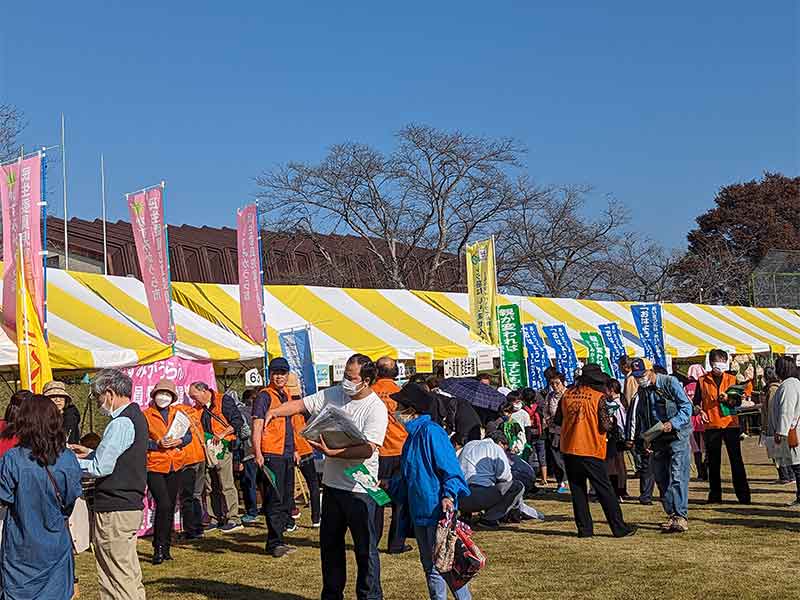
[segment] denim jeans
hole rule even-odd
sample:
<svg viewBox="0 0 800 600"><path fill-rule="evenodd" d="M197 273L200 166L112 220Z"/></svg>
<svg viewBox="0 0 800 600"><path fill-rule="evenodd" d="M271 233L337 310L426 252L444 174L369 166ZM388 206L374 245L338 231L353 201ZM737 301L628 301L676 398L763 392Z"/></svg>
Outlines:
<svg viewBox="0 0 800 600"><path fill-rule="evenodd" d="M661 494L661 498L664 509L667 514L688 518L688 487L690 475L690 445L688 435L681 431L678 438L665 447L656 449L652 457L654 475Z"/></svg>
<svg viewBox="0 0 800 600"><path fill-rule="evenodd" d="M415 526L414 530L420 554L420 559L426 578L430 600L447 600L448 593L448 587L442 576L436 569L433 562L433 553L436 537L437 525L425 526ZM453 596L458 600L471 600L472 596L468 584L458 590Z"/></svg>

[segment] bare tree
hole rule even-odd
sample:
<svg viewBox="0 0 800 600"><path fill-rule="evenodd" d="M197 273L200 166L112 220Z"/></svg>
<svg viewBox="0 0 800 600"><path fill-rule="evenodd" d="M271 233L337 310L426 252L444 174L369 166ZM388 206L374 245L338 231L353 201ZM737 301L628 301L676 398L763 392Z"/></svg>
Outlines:
<svg viewBox="0 0 800 600"><path fill-rule="evenodd" d="M680 259L673 270L673 274L676 278L676 293L679 300L689 302L699 302L708 304L751 305L750 292L750 275L752 271L752 264L749 257L757 241L735 243L723 236L694 241L692 250Z"/></svg>
<svg viewBox="0 0 800 600"><path fill-rule="evenodd" d="M623 299L651 302L669 301L673 299L676 284L674 273L675 267L682 256L676 252L668 252L659 244L647 238L643 238L634 233L623 237L614 249L615 261L617 268L615 280L618 284L618 296Z"/></svg>
<svg viewBox="0 0 800 600"><path fill-rule="evenodd" d="M25 126L23 114L12 105L8 104L0 104L0 162L8 160L12 158L18 153L19 149L17 138Z"/></svg>
<svg viewBox="0 0 800 600"><path fill-rule="evenodd" d="M616 296L619 286L615 278L620 273L614 252L616 246L624 236L623 228L627 221L627 214L624 206L610 200L601 214L593 218L586 215L584 209L588 187L571 186L559 188L529 188L529 193L519 195L519 203L504 211L502 227L497 233L498 261L498 279L500 284L519 293L556 297L603 297Z"/></svg>
<svg viewBox="0 0 800 600"><path fill-rule="evenodd" d="M315 165L295 162L256 178L266 222L304 232L318 241L320 253L326 255L325 242L317 233L355 235L380 268L387 286L408 288L416 285L425 289L441 283L441 273L445 268L458 273L466 244L477 237L488 234L508 209L519 203L519 187L512 178L524 149L511 139L494 140L410 124L397 133L398 147L389 155L366 145L352 142L334 146L320 163ZM326 260L333 262L333 253L327 252Z"/></svg>

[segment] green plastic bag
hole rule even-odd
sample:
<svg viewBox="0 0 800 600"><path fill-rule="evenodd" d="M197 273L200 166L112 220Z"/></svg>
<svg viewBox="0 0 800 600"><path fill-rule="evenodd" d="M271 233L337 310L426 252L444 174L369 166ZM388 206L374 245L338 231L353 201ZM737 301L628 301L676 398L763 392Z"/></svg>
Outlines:
<svg viewBox="0 0 800 600"><path fill-rule="evenodd" d="M379 506L384 506L390 503L391 499L385 490L380 487L377 480L370 474L366 466L363 463L357 466L344 470L345 476L359 484L366 492Z"/></svg>

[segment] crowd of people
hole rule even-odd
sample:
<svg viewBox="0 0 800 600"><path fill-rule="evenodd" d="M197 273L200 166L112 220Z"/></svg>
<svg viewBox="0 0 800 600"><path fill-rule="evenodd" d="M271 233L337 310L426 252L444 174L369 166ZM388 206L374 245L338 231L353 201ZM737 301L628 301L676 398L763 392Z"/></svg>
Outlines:
<svg viewBox="0 0 800 600"><path fill-rule="evenodd" d="M686 376L674 376L646 359L623 357L618 365L625 378L613 379L596 364L583 365L572 384L552 366L545 373L547 389L504 390L505 402L495 414L440 390L441 377L414 376L400 388L395 360L355 354L347 361L342 382L304 397L287 360L278 356L269 363L269 385L237 395L214 391L213 382L196 381L189 386L188 399L179 397L175 382L164 378L152 389L147 407L132 402L132 380L120 370L102 370L91 380L91 397L109 420L101 439L80 435L80 419L64 384L55 380L40 393L15 392L0 423L0 501L4 510L0 575L3 598L72 598L75 587L74 554L67 520L84 489L92 489L92 539L101 599L145 599L137 545L147 490L156 508L152 525L152 565L170 561L176 508L180 513L184 541L198 540L215 528L224 534L266 518L265 554L278 560L295 552L288 536L296 526L295 473L301 473L309 491L312 528L318 528L323 600L344 599L347 575L346 536L349 531L356 565L356 598L382 599L380 546L387 507L391 512L386 545L389 555L413 551L407 540L414 539L431 599L447 599L449 586L446 576L436 570L434 551L439 520L455 511L476 529L492 529L544 516L525 501L547 489L571 496L577 536L590 537L595 533L589 503L595 497L615 538L634 535L638 528L624 519L622 506L629 501L626 456L631 455L639 482L639 503L651 505L656 487L665 514L661 531L680 535L689 529L688 487L693 459L699 479L708 481L708 504L721 502L721 445L727 447L736 499L746 505L752 500L741 449L740 411L753 392L751 383L739 387L724 350L711 350L708 371L694 364ZM794 483L800 506L800 446L796 435L800 414L800 373L793 357L780 357L764 373L761 397L762 435L781 484ZM310 440L300 432L327 407L335 407L349 418L361 436L355 445L329 444L324 435ZM363 481L374 482L389 493L391 501L382 507ZM472 598L468 584L451 591L458 600Z"/></svg>

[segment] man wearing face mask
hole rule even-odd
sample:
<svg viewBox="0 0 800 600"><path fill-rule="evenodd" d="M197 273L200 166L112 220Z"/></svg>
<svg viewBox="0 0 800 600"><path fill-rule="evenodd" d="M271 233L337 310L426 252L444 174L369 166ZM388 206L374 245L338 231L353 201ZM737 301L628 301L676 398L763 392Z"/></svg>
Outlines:
<svg viewBox="0 0 800 600"><path fill-rule="evenodd" d="M176 406L177 392L174 382L168 379L161 379L151 392L151 403L143 413L147 421L149 433L147 459L147 476L148 488L155 503L155 516L153 526L153 544L154 550L152 562L156 566L167 560L172 560L170 549L176 502L178 492L186 487L184 480L190 474L186 467L184 448L192 442L192 432L190 427L181 438L171 437L167 435L180 408Z"/></svg>
<svg viewBox="0 0 800 600"><path fill-rule="evenodd" d="M132 381L124 372L114 369L103 369L96 375L91 384L91 396L96 400L99 411L111 419L104 432L101 442L95 451L79 445L71 445L84 472L96 478L94 508L94 553L97 565L100 600L145 600L145 594L137 551L137 533L142 521L144 491L147 479L146 465L148 440L148 424L137 404L131 402Z"/></svg>
<svg viewBox="0 0 800 600"><path fill-rule="evenodd" d="M634 410L636 414L636 439L659 422L663 424L663 432L643 449L651 455L653 473L661 495L662 505L669 518L660 527L666 533L681 533L688 530L688 488L690 473L690 446L692 405L679 381L675 377L655 372L652 363L646 359L637 358L632 361L632 373L638 383L638 400Z"/></svg>
<svg viewBox="0 0 800 600"><path fill-rule="evenodd" d="M721 469L721 449L724 441L729 459L734 488L738 501L742 504L751 504L751 494L741 451L740 429L738 419L734 414L724 415L722 405L727 401L726 390L736 384L736 377L728 372L729 364L728 355L724 350L714 349L708 354L712 369L700 378L695 391L694 404L701 407L701 417L706 424L704 437L708 462L708 474L709 488L708 503L717 503L722 502Z"/></svg>
<svg viewBox="0 0 800 600"><path fill-rule="evenodd" d="M274 419L289 417L306 411L315 417L328 403L343 410L363 434L367 441L358 445L339 449L330 449L323 440L308 443L326 455L323 476L323 493L320 546L323 582L321 600L343 600L346 581L346 532L350 530L357 565L356 598L360 600L379 600L383 598L380 580L380 561L377 548L377 532L375 528L375 515L378 505L357 482L344 474L347 469L364 465L373 479L378 480L378 449L384 442L388 421L387 407L370 387L376 380L376 365L366 355L356 354L348 359L341 385L325 389L301 400L292 400L268 411L264 420L264 428Z"/></svg>
<svg viewBox="0 0 800 600"><path fill-rule="evenodd" d="M275 474L274 486L267 480L263 471L258 474L267 526L266 552L277 559L297 549L284 543L284 533L291 525L291 511L295 480L294 475L295 431L304 428L304 418L299 414L289 417L273 419L265 427L265 418L269 410L277 408L290 401L287 385L290 368L288 361L281 356L270 360L268 368L270 384L257 395L253 408L253 427L252 438L255 463L260 472L265 465Z"/></svg>

